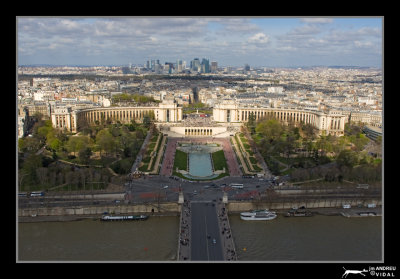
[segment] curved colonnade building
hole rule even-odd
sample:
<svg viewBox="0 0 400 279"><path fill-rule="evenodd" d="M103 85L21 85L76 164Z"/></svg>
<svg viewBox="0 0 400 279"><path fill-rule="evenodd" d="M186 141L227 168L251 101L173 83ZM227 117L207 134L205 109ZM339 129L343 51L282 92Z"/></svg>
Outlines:
<svg viewBox="0 0 400 279"><path fill-rule="evenodd" d="M214 121L223 122L247 122L252 115L256 121L263 118L271 117L285 123L291 122L298 123L307 123L312 125L317 128L320 134L328 134L340 136L344 135L344 128L347 117L338 111L331 111L327 112L306 110L302 109L294 109L262 107L245 107L233 102L228 102L226 103L221 103L216 105L213 110L213 117Z"/></svg>
<svg viewBox="0 0 400 279"><path fill-rule="evenodd" d="M171 127L176 132L184 136L211 136L223 133L230 123L242 123L247 122L252 115L257 120L268 117L272 117L282 122L287 123L291 121L295 123L308 123L317 128L320 134L330 134L340 136L344 134L344 125L347 117L339 112L333 111L325 112L296 109L250 107L243 107L234 102L227 102L214 105L213 114L214 127L185 127L184 123L178 127ZM56 108L51 115L53 127L61 129L65 129L71 132L78 132L80 128L87 124L93 124L104 120L119 121L122 123L129 123L133 120L141 123L146 115L150 116L157 122L161 124L166 123L178 123L182 121L183 114L182 108L172 101L165 101L157 106L147 107L104 107L73 110L67 107L63 108Z"/></svg>
<svg viewBox="0 0 400 279"><path fill-rule="evenodd" d="M122 123L129 123L133 120L137 122L142 122L145 116L149 116L157 122L180 122L182 119L182 107L178 107L177 103L171 102L165 102L158 105L159 106L127 107L103 107L74 110L68 107L58 108L55 109L51 116L53 127L66 130L72 132L78 132L81 128L87 124L91 125L97 122L105 121L109 120L114 121L119 121Z"/></svg>

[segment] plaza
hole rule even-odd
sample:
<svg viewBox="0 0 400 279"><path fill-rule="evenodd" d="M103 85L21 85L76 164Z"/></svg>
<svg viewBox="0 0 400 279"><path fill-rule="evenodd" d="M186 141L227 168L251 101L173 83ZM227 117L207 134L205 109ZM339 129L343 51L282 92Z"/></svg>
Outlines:
<svg viewBox="0 0 400 279"><path fill-rule="evenodd" d="M161 167L160 174L162 176L166 176L168 177L173 175L173 169L176 150L182 149L193 153L197 152L200 154L208 154L212 151L219 150L223 150L224 155L226 160L228 171L229 176L238 177L242 175L239 165L237 161L233 150L228 138L213 138L209 137L195 138L186 139L182 137L178 138L168 138L167 146L165 150L164 159ZM196 174L201 174L196 176L198 179L202 176L206 177L210 175L204 175L204 173L198 172L198 166L195 165L191 173L188 174L193 176L185 176L188 178L195 178ZM206 150L202 149L200 153L199 146L206 146Z"/></svg>

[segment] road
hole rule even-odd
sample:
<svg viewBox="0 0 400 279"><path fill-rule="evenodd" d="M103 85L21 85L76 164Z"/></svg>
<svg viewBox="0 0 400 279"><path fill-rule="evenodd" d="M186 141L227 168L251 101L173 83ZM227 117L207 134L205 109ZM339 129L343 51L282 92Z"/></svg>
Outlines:
<svg viewBox="0 0 400 279"><path fill-rule="evenodd" d="M134 179L125 183L125 192L111 193L105 192L101 193L88 191L80 193L70 194L67 192L58 192L46 193L44 197L19 197L18 202L18 206L22 208L39 206L81 206L115 204L118 202L125 202L125 197L131 203L158 202L177 202L178 198L179 188L183 192L185 201L195 201L212 202L222 201L224 190L228 196L228 200L248 200L257 199L260 194L271 188L273 184L269 179L259 178L225 177L216 181L191 182L179 179L175 179L162 176L148 176L145 178ZM307 198L314 199L356 197L361 197L366 198L379 196L380 191L372 189L367 190L354 188L335 189L331 189L332 192L321 192L313 193L309 192L297 193L292 188L280 189L282 195L280 199L295 198ZM231 183L243 183L244 189L234 189L228 186ZM279 195L273 198L279 201Z"/></svg>
<svg viewBox="0 0 400 279"><path fill-rule="evenodd" d="M203 202L191 202L191 222L192 226L191 231L191 261L224 261L223 251L221 243L219 228L215 203ZM215 244L213 241L215 238Z"/></svg>

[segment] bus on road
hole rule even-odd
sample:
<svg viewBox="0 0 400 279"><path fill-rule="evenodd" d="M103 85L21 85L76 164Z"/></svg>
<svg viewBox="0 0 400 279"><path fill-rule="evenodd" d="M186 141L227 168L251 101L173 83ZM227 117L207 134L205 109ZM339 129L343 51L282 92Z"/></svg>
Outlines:
<svg viewBox="0 0 400 279"><path fill-rule="evenodd" d="M39 196L44 196L44 192L31 192L30 196L32 197Z"/></svg>
<svg viewBox="0 0 400 279"><path fill-rule="evenodd" d="M229 186L233 188L242 189L244 188L243 184L231 183Z"/></svg>

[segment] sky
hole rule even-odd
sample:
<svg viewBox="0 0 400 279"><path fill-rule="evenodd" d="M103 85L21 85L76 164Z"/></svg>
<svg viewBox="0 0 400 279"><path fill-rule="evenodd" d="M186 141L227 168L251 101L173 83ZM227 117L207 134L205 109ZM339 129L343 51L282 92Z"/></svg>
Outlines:
<svg viewBox="0 0 400 279"><path fill-rule="evenodd" d="M344 17L304 17L298 18L290 17L116 17L17 17L17 65L34 65L38 64L59 65L84 65L88 66L107 65L144 65L147 60L159 59L161 64L168 62L176 63L178 59L186 61L187 66L195 58L217 61L219 67L229 66L242 67L247 64L253 67L345 66L382 67L382 57L383 17L362 17L358 18Z"/></svg>

